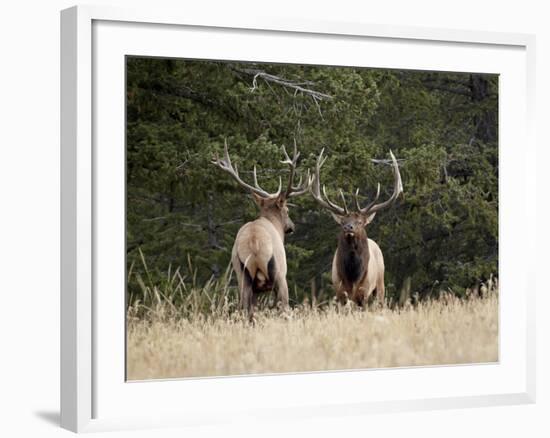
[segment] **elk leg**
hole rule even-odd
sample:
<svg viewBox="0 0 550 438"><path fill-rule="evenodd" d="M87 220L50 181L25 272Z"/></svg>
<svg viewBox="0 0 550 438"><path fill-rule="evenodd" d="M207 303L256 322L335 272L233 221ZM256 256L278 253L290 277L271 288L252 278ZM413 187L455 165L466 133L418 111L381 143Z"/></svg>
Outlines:
<svg viewBox="0 0 550 438"><path fill-rule="evenodd" d="M250 313L252 305L253 293L252 280L248 271L248 270L244 269L242 273L242 278L240 286L240 305L241 309Z"/></svg>
<svg viewBox="0 0 550 438"><path fill-rule="evenodd" d="M361 293L361 291L360 291L355 295L354 300L357 306L362 309L366 309L367 306L366 305L367 299L365 293Z"/></svg>
<svg viewBox="0 0 550 438"><path fill-rule="evenodd" d="M289 306L289 299L288 286L286 280L286 278L282 278L278 277L276 283L278 300L282 308L286 310Z"/></svg>
<svg viewBox="0 0 550 438"><path fill-rule="evenodd" d="M378 283L378 284L376 288L376 296L378 303L381 307L385 307L385 287L384 282L383 280Z"/></svg>
<svg viewBox="0 0 550 438"><path fill-rule="evenodd" d="M257 306L257 302L258 294L251 290L251 292L249 296L249 300L248 313L249 319L251 323L255 323L254 315L255 309Z"/></svg>
<svg viewBox="0 0 550 438"><path fill-rule="evenodd" d="M338 289L336 294L337 300L340 305L344 306L347 304L348 300L348 293L343 288L339 288L341 289Z"/></svg>

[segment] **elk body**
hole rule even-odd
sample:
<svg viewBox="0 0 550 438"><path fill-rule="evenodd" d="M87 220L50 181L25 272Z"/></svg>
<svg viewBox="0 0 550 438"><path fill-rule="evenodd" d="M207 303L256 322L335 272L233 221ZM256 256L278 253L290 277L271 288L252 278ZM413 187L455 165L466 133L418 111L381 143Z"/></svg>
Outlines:
<svg viewBox="0 0 550 438"><path fill-rule="evenodd" d="M260 211L257 219L247 223L239 229L232 250L232 265L238 279L240 307L246 310L252 318L259 294L273 290L277 291L277 298L283 308L288 307L289 298L286 278L287 268L286 255L284 245L285 235L294 232L294 225L288 214L287 200L292 197L298 196L307 192L311 181L308 175L303 184L301 178L297 186L293 186L299 154L295 142L293 158L289 157L283 146L285 160L281 162L290 166L290 174L287 189L282 193L282 183L280 177L278 191L274 193L268 193L259 186L255 166L253 172L254 186L248 184L241 179L236 168L232 164L228 152L227 143L224 145L224 159L217 158L212 162L235 178L239 184L250 192Z"/></svg>
<svg viewBox="0 0 550 438"><path fill-rule="evenodd" d="M364 208L360 207L358 196L359 188L354 195L356 211L349 213L342 190L339 191L343 202L343 207L338 206L327 197L324 185L321 196L320 169L326 160L322 150L317 160L311 191L314 198L320 205L329 210L337 223L342 227L338 239L338 245L333 258L332 269L332 280L338 300L343 303L350 299L360 306L365 305L374 292L379 303L384 304L385 287L384 282L384 259L380 247L371 239L367 235L366 227L374 218L377 212L391 205L403 191L401 178L397 162L392 152L390 151L394 176L394 191L390 198L384 202L377 204L380 193L380 184L378 184L376 198Z"/></svg>

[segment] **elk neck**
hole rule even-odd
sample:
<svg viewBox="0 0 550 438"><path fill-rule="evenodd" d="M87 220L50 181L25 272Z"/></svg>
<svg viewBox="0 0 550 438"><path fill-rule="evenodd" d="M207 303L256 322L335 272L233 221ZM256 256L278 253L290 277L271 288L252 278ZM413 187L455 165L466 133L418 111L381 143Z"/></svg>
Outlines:
<svg viewBox="0 0 550 438"><path fill-rule="evenodd" d="M368 240L366 234L356 235L352 237L342 232L339 237L338 246L338 269L341 278L346 280L350 284L355 283L365 276L370 256L368 245Z"/></svg>
<svg viewBox="0 0 550 438"><path fill-rule="evenodd" d="M264 218L268 220L273 224L280 236L283 242L285 241L285 232L283 223L281 218L279 214L270 209L261 211L259 216Z"/></svg>

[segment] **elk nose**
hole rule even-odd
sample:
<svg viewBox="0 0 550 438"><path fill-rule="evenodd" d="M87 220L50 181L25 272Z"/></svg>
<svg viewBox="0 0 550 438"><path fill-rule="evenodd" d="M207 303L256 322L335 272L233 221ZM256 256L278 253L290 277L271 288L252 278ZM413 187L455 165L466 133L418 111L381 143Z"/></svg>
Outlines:
<svg viewBox="0 0 550 438"><path fill-rule="evenodd" d="M352 224L345 224L343 227L343 228L345 232L349 232L353 231L353 227Z"/></svg>

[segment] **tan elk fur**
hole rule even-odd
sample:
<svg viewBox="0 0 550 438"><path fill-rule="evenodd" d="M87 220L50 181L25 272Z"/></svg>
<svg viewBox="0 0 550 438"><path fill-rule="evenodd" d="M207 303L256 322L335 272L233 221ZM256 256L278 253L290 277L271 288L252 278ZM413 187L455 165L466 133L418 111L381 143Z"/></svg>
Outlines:
<svg viewBox="0 0 550 438"><path fill-rule="evenodd" d="M279 179L279 190L275 193L271 194L262 189L258 184L255 167L253 172L254 178L254 185L247 184L240 177L236 168L232 166L226 142L224 149L224 159L217 158L212 162L233 176L240 185L249 190L260 210L259 217L255 220L244 224L237 233L232 251L232 265L237 277L239 292L240 306L249 313L250 318L252 318L259 294L273 290L277 292L277 298L280 304L284 308L288 307L289 299L286 279L287 265L284 243L284 235L294 231L294 225L288 214L287 199L308 192L311 181L308 174L303 185L301 177L297 186L293 185L299 153L294 142L294 154L291 159L283 146L285 160L281 162L290 166L290 171L288 185L285 191L281 193L281 179Z"/></svg>
<svg viewBox="0 0 550 438"><path fill-rule="evenodd" d="M260 217L242 226L236 237L232 252L232 264L237 276L243 304L247 300L252 300L250 306L255 306L258 293L276 289L278 299L283 307L288 306L288 289L286 281L287 265L284 246L285 224L288 230L294 225L288 219L286 201L280 199L271 202L256 198L256 201L260 207ZM270 205L271 203L275 204L279 203L282 209ZM249 285L253 293L248 292Z"/></svg>
<svg viewBox="0 0 550 438"><path fill-rule="evenodd" d="M332 280L337 298L343 304L349 299L361 306L365 305L375 291L378 302L384 305L385 299L384 270L384 259L381 249L373 240L368 238L366 229L368 224L373 220L377 212L393 204L398 197L403 191L402 183L397 161L390 150L394 179L394 188L393 193L389 199L381 203L377 203L380 193L380 184L378 187L375 199L362 209L359 204L358 189L355 193L355 200L356 212L349 212L343 192L339 190L343 203L343 208L328 199L324 185L321 194L320 169L326 160L322 150L318 158L310 190L315 200L322 206L330 211L334 219L341 227L337 246L332 265Z"/></svg>
<svg viewBox="0 0 550 438"><path fill-rule="evenodd" d="M360 306L368 301L375 290L376 292L376 298L380 304L384 303L385 296L384 273L385 268L383 255L381 250L377 243L368 237L364 229L360 229L356 236L352 240L342 232L339 238L339 243L332 262L332 282L335 289L337 298L341 303L345 303L347 299L350 299ZM356 255L361 264L361 270L356 281L351 281L350 277L346 271L346 267L350 262L345 258Z"/></svg>

